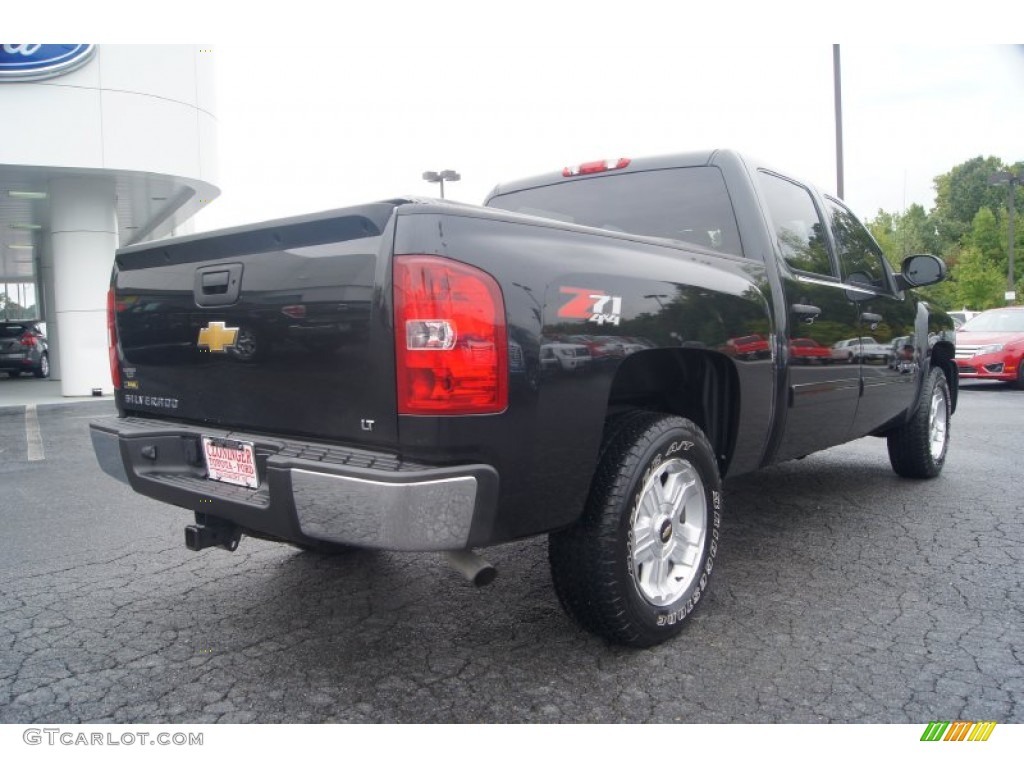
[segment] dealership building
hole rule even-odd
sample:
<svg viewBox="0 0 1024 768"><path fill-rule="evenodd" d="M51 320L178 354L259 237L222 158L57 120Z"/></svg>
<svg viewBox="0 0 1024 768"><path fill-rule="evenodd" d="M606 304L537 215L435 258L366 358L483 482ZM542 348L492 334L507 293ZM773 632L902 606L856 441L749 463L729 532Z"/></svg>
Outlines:
<svg viewBox="0 0 1024 768"><path fill-rule="evenodd" d="M106 298L116 248L188 231L188 220L220 194L216 182L216 121L213 94L213 54L208 46L172 46L0 44L0 311L0 319L40 319L46 322L52 377L59 379L64 397L112 392L107 349Z"/></svg>

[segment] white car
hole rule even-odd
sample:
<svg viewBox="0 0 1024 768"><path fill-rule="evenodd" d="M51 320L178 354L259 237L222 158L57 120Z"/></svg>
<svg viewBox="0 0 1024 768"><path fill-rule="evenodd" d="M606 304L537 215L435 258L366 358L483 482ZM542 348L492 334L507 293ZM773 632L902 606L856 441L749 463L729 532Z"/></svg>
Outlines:
<svg viewBox="0 0 1024 768"><path fill-rule="evenodd" d="M948 312L949 316L953 319L956 326L958 328L981 313L964 308L963 310Z"/></svg>
<svg viewBox="0 0 1024 768"><path fill-rule="evenodd" d="M870 359L880 360L887 363L892 353L889 346L877 343L873 337L859 337L836 342L832 347L832 359L836 361L859 362Z"/></svg>
<svg viewBox="0 0 1024 768"><path fill-rule="evenodd" d="M569 372L582 370L590 366L592 359L589 349L585 345L565 343L542 344L540 356L542 370L560 370Z"/></svg>

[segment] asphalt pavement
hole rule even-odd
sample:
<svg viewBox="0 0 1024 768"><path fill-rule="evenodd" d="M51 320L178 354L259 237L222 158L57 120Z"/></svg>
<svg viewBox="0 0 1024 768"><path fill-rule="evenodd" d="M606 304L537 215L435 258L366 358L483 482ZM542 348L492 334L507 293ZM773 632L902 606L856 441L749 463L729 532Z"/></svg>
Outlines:
<svg viewBox="0 0 1024 768"><path fill-rule="evenodd" d="M140 497L100 472L91 452L88 420L114 412L110 400L67 403L58 397L0 407L0 723L402 722L523 722L926 723L933 720L1024 722L1024 521L1020 479L1024 394L998 385L964 385L945 471L936 481L902 481L890 470L883 441L869 438L727 482L721 543L709 592L680 638L651 650L614 648L576 628L560 610L548 576L546 540L538 539L486 550L500 577L477 591L432 554L372 552L329 557L246 538L236 552L186 550L182 531L192 514Z"/></svg>

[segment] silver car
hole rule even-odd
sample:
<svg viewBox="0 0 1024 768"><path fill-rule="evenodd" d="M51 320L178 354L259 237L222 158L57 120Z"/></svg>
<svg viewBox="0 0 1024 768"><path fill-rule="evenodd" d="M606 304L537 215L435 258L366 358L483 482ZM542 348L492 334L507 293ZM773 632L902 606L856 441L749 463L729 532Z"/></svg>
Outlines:
<svg viewBox="0 0 1024 768"><path fill-rule="evenodd" d="M0 371L5 371L12 379L24 373L31 373L38 378L47 378L50 373L48 354L48 343L38 321L0 321Z"/></svg>

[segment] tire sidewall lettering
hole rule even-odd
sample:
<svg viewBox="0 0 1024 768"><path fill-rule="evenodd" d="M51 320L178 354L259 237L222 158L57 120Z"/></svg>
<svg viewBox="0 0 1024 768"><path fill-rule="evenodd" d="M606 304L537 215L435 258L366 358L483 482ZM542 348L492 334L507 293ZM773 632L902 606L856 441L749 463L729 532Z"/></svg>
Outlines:
<svg viewBox="0 0 1024 768"><path fill-rule="evenodd" d="M646 465L630 497L631 501L628 513L624 518L628 536L632 535L629 530L643 497L643 492L655 470L672 457L686 455L686 459L700 475L703 482L708 513L707 520L709 527L705 539L699 575L691 586L676 602L669 606L654 608L641 594L634 582L630 597L636 609L635 613L645 622L659 628L673 627L684 621L704 597L717 554L722 504L721 490L712 483L719 482L716 468L708 468L707 461L712 457L704 457L702 452L693 452L694 442L673 436L661 438L660 446L668 445L664 450L660 447ZM632 546L627 547L626 566L628 579L633 583L633 567Z"/></svg>

